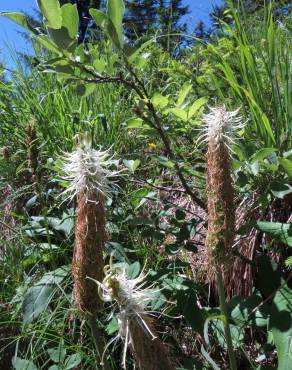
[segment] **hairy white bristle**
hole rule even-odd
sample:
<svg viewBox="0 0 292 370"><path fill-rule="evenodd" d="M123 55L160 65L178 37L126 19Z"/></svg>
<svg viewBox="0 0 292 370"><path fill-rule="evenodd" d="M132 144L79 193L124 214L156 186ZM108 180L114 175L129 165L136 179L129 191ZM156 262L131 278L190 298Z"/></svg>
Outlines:
<svg viewBox="0 0 292 370"><path fill-rule="evenodd" d="M64 194L68 194L70 198L74 198L79 192L94 192L108 196L115 186L112 178L116 177L121 171L114 171L110 169L114 162L110 156L108 151L96 150L91 147L91 141L85 136L78 135L79 139L76 150L70 153L66 153L63 157L63 164L62 168L65 174L64 179L69 182L69 186L64 192Z"/></svg>
<svg viewBox="0 0 292 370"><path fill-rule="evenodd" d="M218 107L209 107L210 111L209 113L204 115L203 118L204 127L202 129L203 133L198 139L198 141L203 142L209 142L210 140L214 140L216 144L223 143L228 146L235 141L233 140L238 130L242 129L245 125L242 120L242 116L239 115L240 107L234 111L226 111L225 105Z"/></svg>

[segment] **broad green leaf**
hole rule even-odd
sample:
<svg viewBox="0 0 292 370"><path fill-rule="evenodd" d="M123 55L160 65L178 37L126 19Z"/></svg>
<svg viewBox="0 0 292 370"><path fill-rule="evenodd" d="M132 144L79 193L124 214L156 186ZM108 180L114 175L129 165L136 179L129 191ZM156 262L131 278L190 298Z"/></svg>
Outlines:
<svg viewBox="0 0 292 370"><path fill-rule="evenodd" d="M78 352L67 357L64 364L64 370L68 370L72 369L76 367L81 363L82 359L80 354Z"/></svg>
<svg viewBox="0 0 292 370"><path fill-rule="evenodd" d="M122 23L123 17L125 10L124 0L108 0L107 7L107 14L109 19L112 23L115 29L117 35L118 41L118 45L121 49L123 44Z"/></svg>
<svg viewBox="0 0 292 370"><path fill-rule="evenodd" d="M133 279L137 277L139 275L141 268L141 266L139 262L137 261L132 264L128 266L127 271L127 276L129 279Z"/></svg>
<svg viewBox="0 0 292 370"><path fill-rule="evenodd" d="M276 197L282 199L287 195L291 193L292 193L292 187L291 185L280 182L272 182L270 185L271 193Z"/></svg>
<svg viewBox="0 0 292 370"><path fill-rule="evenodd" d="M90 15L92 16L95 22L100 28L105 29L108 23L108 18L106 14L97 9L92 8L92 9L89 10Z"/></svg>
<svg viewBox="0 0 292 370"><path fill-rule="evenodd" d="M32 361L24 359L22 359L18 357L13 357L12 362L13 368L16 370L38 370L34 363Z"/></svg>
<svg viewBox="0 0 292 370"><path fill-rule="evenodd" d="M139 160L123 160L124 165L125 165L133 174L139 165L140 165L141 161Z"/></svg>
<svg viewBox="0 0 292 370"><path fill-rule="evenodd" d="M286 158L279 158L279 161L281 165L282 166L289 177L292 178L292 161Z"/></svg>
<svg viewBox="0 0 292 370"><path fill-rule="evenodd" d="M200 109L201 107L207 103L208 99L209 98L203 97L201 97L194 102L189 109L188 114L188 119L192 118Z"/></svg>
<svg viewBox="0 0 292 370"><path fill-rule="evenodd" d="M67 28L66 28L62 26L60 29L55 29L48 27L48 33L51 39L57 46L60 50L65 50L70 48L70 46L74 44L74 42L70 36L69 35ZM75 40L75 45L76 45L76 41Z"/></svg>
<svg viewBox="0 0 292 370"><path fill-rule="evenodd" d="M188 94L192 87L193 86L188 83L185 83L179 92L179 94L177 102L177 106L179 106L180 107L184 102Z"/></svg>
<svg viewBox="0 0 292 370"><path fill-rule="evenodd" d="M60 29L62 26L62 14L59 1L57 0L37 0L38 5L44 17L46 18L48 27L49 27L53 29Z"/></svg>
<svg viewBox="0 0 292 370"><path fill-rule="evenodd" d="M50 358L53 362L57 363L61 363L64 361L66 354L66 350L64 346L64 342L61 340L58 347L53 348L49 348L47 351Z"/></svg>
<svg viewBox="0 0 292 370"><path fill-rule="evenodd" d="M169 102L168 98L165 97L158 93L155 93L151 99L152 104L157 108L161 108L161 109L165 108L168 104Z"/></svg>
<svg viewBox="0 0 292 370"><path fill-rule="evenodd" d="M156 156L153 155L153 159L157 160L160 164L164 166L169 168L173 168L175 167L175 163L166 157L162 156L158 156L154 155Z"/></svg>
<svg viewBox="0 0 292 370"><path fill-rule="evenodd" d="M197 298L194 290L190 289L186 290L181 290L178 294L177 301L178 299L178 305L180 305L184 307L183 311L183 315L187 322L192 328L194 330L202 335L203 335L204 326L205 318L204 320L203 310L199 308L197 302Z"/></svg>
<svg viewBox="0 0 292 370"><path fill-rule="evenodd" d="M76 88L76 91L78 95L82 96L83 99L92 93L93 93L96 87L96 84L94 83L88 83L86 84L84 83L80 84L78 84Z"/></svg>
<svg viewBox="0 0 292 370"><path fill-rule="evenodd" d="M103 73L106 67L106 60L102 58L97 58L99 59L95 59L93 63L93 66L97 72L102 73Z"/></svg>
<svg viewBox="0 0 292 370"><path fill-rule="evenodd" d="M180 108L172 108L168 109L168 112L172 113L177 117L183 121L186 122L188 118L186 111Z"/></svg>
<svg viewBox="0 0 292 370"><path fill-rule="evenodd" d="M24 28L34 33L34 34L38 34L38 33L29 23L26 16L24 14L17 12L1 12L0 15L5 17L13 21Z"/></svg>
<svg viewBox="0 0 292 370"><path fill-rule="evenodd" d="M40 281L35 284L35 285L28 289L24 297L23 304L23 319L24 323L29 323L36 319L47 307L53 295L56 288L57 284L61 283L62 281L68 273L68 267L63 267L51 272L45 274Z"/></svg>
<svg viewBox="0 0 292 370"><path fill-rule="evenodd" d="M56 45L45 35L40 35L36 37L37 41L41 44L47 49L59 55L61 55L62 54L60 50L58 49L57 45Z"/></svg>
<svg viewBox="0 0 292 370"><path fill-rule="evenodd" d="M277 370L290 370L292 362L292 317L291 310L292 294L292 290L286 285L279 289L274 298L271 306L270 315L269 326L272 332L275 345L276 345L278 357L278 365Z"/></svg>
<svg viewBox="0 0 292 370"><path fill-rule="evenodd" d="M256 225L257 229L266 233L272 237L273 238L279 240L285 244L289 245L287 246L292 246L292 223L287 223L272 222L258 221Z"/></svg>
<svg viewBox="0 0 292 370"><path fill-rule="evenodd" d="M254 163L254 162L263 160L264 159L269 156L277 150L273 148L262 148L250 157L250 163Z"/></svg>
<svg viewBox="0 0 292 370"><path fill-rule="evenodd" d="M78 33L78 30L79 18L76 4L72 5L74 4L67 3L61 7L62 19L62 26L66 28L71 39L75 40Z"/></svg>
<svg viewBox="0 0 292 370"><path fill-rule="evenodd" d="M113 334L119 330L119 326L117 318L114 316L111 320L106 327L106 331L108 335L112 335Z"/></svg>
<svg viewBox="0 0 292 370"><path fill-rule="evenodd" d="M143 128L148 128L150 127L146 124L145 124L143 120L139 118L134 118L136 119L131 119L128 121L127 122L127 127L128 129Z"/></svg>

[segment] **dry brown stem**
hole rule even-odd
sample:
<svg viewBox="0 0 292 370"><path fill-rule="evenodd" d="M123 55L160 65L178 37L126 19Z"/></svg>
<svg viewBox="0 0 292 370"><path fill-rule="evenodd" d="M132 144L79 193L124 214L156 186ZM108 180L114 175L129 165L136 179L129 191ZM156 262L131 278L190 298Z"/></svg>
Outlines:
<svg viewBox="0 0 292 370"><path fill-rule="evenodd" d="M98 295L98 285L86 277L89 277L98 281L102 281L103 271L103 263L102 252L106 238L105 227L105 219L104 200L101 194L97 195L80 192L77 197L76 223L75 230L75 241L72 267L73 281L74 279L73 295L75 304L80 313L95 315L102 307L102 302Z"/></svg>
<svg viewBox="0 0 292 370"><path fill-rule="evenodd" d="M142 323L133 318L129 320L129 329L131 346L131 350L135 359L136 364L139 370L174 370L175 366L171 364L171 363L167 349L165 346L157 337L156 331L152 322L150 318L146 315L142 315L143 320L155 338L154 340L153 338Z"/></svg>
<svg viewBox="0 0 292 370"><path fill-rule="evenodd" d="M210 258L218 264L225 265L232 257L231 249L234 239L234 232L235 228L234 221L234 194L230 171L230 159L227 146L222 142L216 143L214 139L210 137L208 147L207 160L206 187L208 198L208 230L206 243Z"/></svg>

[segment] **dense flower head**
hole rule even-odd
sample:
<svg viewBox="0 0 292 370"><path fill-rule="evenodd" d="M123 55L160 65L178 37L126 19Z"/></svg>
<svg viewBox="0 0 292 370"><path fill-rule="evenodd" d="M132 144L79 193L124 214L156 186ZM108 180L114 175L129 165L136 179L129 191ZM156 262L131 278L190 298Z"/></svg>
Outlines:
<svg viewBox="0 0 292 370"><path fill-rule="evenodd" d="M115 186L114 182L111 180L119 174L119 171L114 171L110 169L114 162L110 156L108 151L97 150L92 148L92 143L88 133L84 133L82 134L77 134L75 138L76 140L76 148L73 152L65 154L63 160L63 170L65 173L64 179L69 181L70 184L64 193L68 194L71 199L80 192L89 193L95 192L108 196Z"/></svg>
<svg viewBox="0 0 292 370"><path fill-rule="evenodd" d="M210 111L209 113L203 116L203 121L205 125L203 129L203 134L199 137L205 142L209 142L210 140L214 140L216 145L222 143L228 146L232 143L235 135L238 130L243 128L244 124L242 121L242 117L243 116L239 115L240 107L234 111L227 111L224 105L217 107L209 107Z"/></svg>

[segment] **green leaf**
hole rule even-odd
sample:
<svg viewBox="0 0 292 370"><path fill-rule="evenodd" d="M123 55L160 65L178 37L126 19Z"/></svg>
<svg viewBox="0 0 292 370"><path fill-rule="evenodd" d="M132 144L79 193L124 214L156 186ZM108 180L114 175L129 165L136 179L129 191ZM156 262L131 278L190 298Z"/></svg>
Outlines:
<svg viewBox="0 0 292 370"><path fill-rule="evenodd" d="M123 44L122 23L123 17L125 10L124 0L108 0L107 7L107 14L109 19L113 25L117 35L118 40L118 44L117 42L115 42L121 49Z"/></svg>
<svg viewBox="0 0 292 370"><path fill-rule="evenodd" d="M281 182L272 182L270 185L271 193L276 197L282 199L287 195L291 193L292 193L292 186L288 184L285 184Z"/></svg>
<svg viewBox="0 0 292 370"><path fill-rule="evenodd" d="M165 108L168 104L169 102L168 98L165 97L158 93L155 93L151 99L152 104L157 108L161 108L161 109Z"/></svg>
<svg viewBox="0 0 292 370"><path fill-rule="evenodd" d="M65 358L66 354L66 350L64 346L64 342L61 340L58 347L53 348L49 348L47 351L51 360L56 363L58 364L63 362Z"/></svg>
<svg viewBox="0 0 292 370"><path fill-rule="evenodd" d="M67 357L64 364L65 370L69 370L74 368L78 366L81 363L82 359L80 354L78 352Z"/></svg>
<svg viewBox="0 0 292 370"><path fill-rule="evenodd" d="M205 97L201 97L194 102L189 109L188 114L188 119L192 118L199 110L202 106L206 104L208 100L209 99Z"/></svg>
<svg viewBox="0 0 292 370"><path fill-rule="evenodd" d="M90 15L92 16L94 20L97 25L98 26L103 29L106 29L107 25L109 20L106 14L97 9L93 9L93 8L89 10Z"/></svg>
<svg viewBox="0 0 292 370"><path fill-rule="evenodd" d="M38 370L37 368L32 361L24 359L22 359L18 357L13 357L12 362L12 364L15 370Z"/></svg>
<svg viewBox="0 0 292 370"><path fill-rule="evenodd" d="M92 93L93 93L96 87L96 84L94 83L86 83L88 84L83 83L82 84L78 84L76 87L76 91L78 95L82 96L83 99Z"/></svg>
<svg viewBox="0 0 292 370"><path fill-rule="evenodd" d="M250 163L254 163L254 162L262 160L269 156L277 150L274 148L262 148L250 157Z"/></svg>
<svg viewBox="0 0 292 370"><path fill-rule="evenodd" d="M61 55L62 54L60 50L58 49L57 45L50 40L46 35L40 35L36 37L36 40L41 44L47 49L59 55Z"/></svg>
<svg viewBox="0 0 292 370"><path fill-rule="evenodd" d="M139 165L140 165L141 161L139 160L123 160L124 165L125 165L133 174Z"/></svg>
<svg viewBox="0 0 292 370"><path fill-rule="evenodd" d="M137 277L139 275L141 268L141 266L139 262L137 261L132 264L128 266L127 271L127 276L129 279L133 279Z"/></svg>
<svg viewBox="0 0 292 370"><path fill-rule="evenodd" d="M72 5L74 4L67 3L61 7L62 21L62 26L66 28L71 39L75 40L78 33L78 30L79 18L76 4Z"/></svg>
<svg viewBox="0 0 292 370"><path fill-rule="evenodd" d="M44 17L46 18L48 26L53 29L60 29L62 26L62 14L59 1L57 0L37 0L38 5Z"/></svg>
<svg viewBox="0 0 292 370"><path fill-rule="evenodd" d="M51 39L57 46L60 50L67 49L69 49L71 45L77 44L76 41L74 42L69 35L67 28L66 28L62 26L60 29L55 29L48 27L48 33Z"/></svg>
<svg viewBox="0 0 292 370"><path fill-rule="evenodd" d="M32 32L37 35L38 33L29 23L27 18L24 14L17 12L1 12L0 15L5 17L13 21L24 28Z"/></svg>
<svg viewBox="0 0 292 370"><path fill-rule="evenodd" d="M171 108L167 110L169 111L168 112L172 113L177 117L182 120L182 121L187 122L188 118L188 116L185 110L184 110L180 108Z"/></svg>
<svg viewBox="0 0 292 370"><path fill-rule="evenodd" d="M136 119L131 119L128 121L127 122L127 127L128 129L143 128L149 128L149 126L145 124L143 120L139 118L134 118Z"/></svg>
<svg viewBox="0 0 292 370"><path fill-rule="evenodd" d="M162 156L153 155L153 159L157 160L160 164L166 167L171 168L171 169L175 167L175 163L166 157Z"/></svg>
<svg viewBox="0 0 292 370"><path fill-rule="evenodd" d="M113 334L119 330L119 326L118 321L116 317L113 317L109 323L108 324L106 328L106 331L108 335L112 335Z"/></svg>
<svg viewBox="0 0 292 370"><path fill-rule="evenodd" d="M292 178L292 161L286 158L279 158L279 161L281 165L282 166L289 177Z"/></svg>
<svg viewBox="0 0 292 370"><path fill-rule="evenodd" d="M292 246L292 223L288 224L283 223L273 222L258 221L256 225L257 229L266 233L271 236L271 237L280 241L289 246Z"/></svg>
<svg viewBox="0 0 292 370"><path fill-rule="evenodd" d="M177 102L177 106L181 106L184 102L188 94L192 87L193 86L188 83L185 83L179 92L179 94Z"/></svg>
<svg viewBox="0 0 292 370"><path fill-rule="evenodd" d="M278 357L278 365L277 370L290 370L292 361L292 317L291 310L292 294L292 290L286 285L277 291L273 300L271 309L270 314L269 326L272 332L275 345L276 345Z"/></svg>
<svg viewBox="0 0 292 370"><path fill-rule="evenodd" d="M23 304L23 319L24 323L29 323L36 319L47 307L51 299L56 288L57 284L61 283L67 274L69 269L66 267L64 267L48 273L44 275L40 281L30 288L27 291L24 297Z"/></svg>
<svg viewBox="0 0 292 370"><path fill-rule="evenodd" d="M204 328L204 324L205 320L203 314L203 310L198 307L197 302L197 298L195 293L193 290L189 289L190 290L179 292L178 299L181 303L184 302L184 307L183 314L185 318L188 323L192 328L194 330L202 335L203 335Z"/></svg>

